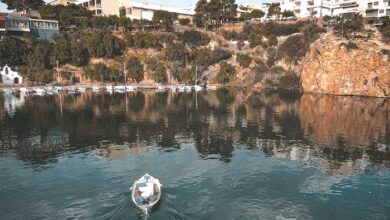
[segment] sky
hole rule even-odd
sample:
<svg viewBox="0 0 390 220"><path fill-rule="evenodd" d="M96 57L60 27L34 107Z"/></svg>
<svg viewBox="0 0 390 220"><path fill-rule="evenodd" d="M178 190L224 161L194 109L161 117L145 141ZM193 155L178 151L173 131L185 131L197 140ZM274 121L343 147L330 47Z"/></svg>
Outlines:
<svg viewBox="0 0 390 220"><path fill-rule="evenodd" d="M143 2L153 4L161 5L165 6L180 7L182 8L191 6L196 4L197 0L138 0L139 2ZM268 0L236 0L237 4L248 3L260 4L264 2L271 2ZM0 12L5 12L7 7L5 4L1 3L0 4ZM44 1L48 2L51 0L46 0Z"/></svg>

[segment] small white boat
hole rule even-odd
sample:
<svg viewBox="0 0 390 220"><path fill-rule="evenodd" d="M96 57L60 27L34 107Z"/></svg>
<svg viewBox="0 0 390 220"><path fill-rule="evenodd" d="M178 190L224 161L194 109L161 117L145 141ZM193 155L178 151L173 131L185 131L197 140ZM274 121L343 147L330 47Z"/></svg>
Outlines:
<svg viewBox="0 0 390 220"><path fill-rule="evenodd" d="M68 87L67 89L68 93L72 94L76 94L78 92L76 88L77 87L75 87L71 86L73 87Z"/></svg>
<svg viewBox="0 0 390 220"><path fill-rule="evenodd" d="M194 88L194 90L198 92L198 91L202 91L203 89L204 88L198 85L195 85Z"/></svg>
<svg viewBox="0 0 390 220"><path fill-rule="evenodd" d="M100 87L98 86L93 86L92 89L94 92L99 92L100 91Z"/></svg>
<svg viewBox="0 0 390 220"><path fill-rule="evenodd" d="M136 90L137 88L134 86L126 86L126 91L131 92Z"/></svg>
<svg viewBox="0 0 390 220"><path fill-rule="evenodd" d="M177 91L180 92L185 92L186 91L186 87L184 86L179 86L178 88L177 86Z"/></svg>
<svg viewBox="0 0 390 220"><path fill-rule="evenodd" d="M38 95L42 95L46 94L46 90L42 88L33 88L34 93Z"/></svg>
<svg viewBox="0 0 390 220"><path fill-rule="evenodd" d="M161 91L165 91L166 87L163 85L159 85L157 88L157 90Z"/></svg>
<svg viewBox="0 0 390 220"><path fill-rule="evenodd" d="M63 91L63 87L57 86L53 88L53 91L58 93Z"/></svg>
<svg viewBox="0 0 390 220"><path fill-rule="evenodd" d="M78 87L78 89L77 90L82 93L85 93L86 91L86 87Z"/></svg>
<svg viewBox="0 0 390 220"><path fill-rule="evenodd" d="M113 86L112 85L108 85L107 87L106 85L106 90L108 91L112 91L113 90Z"/></svg>
<svg viewBox="0 0 390 220"><path fill-rule="evenodd" d="M21 94L26 95L30 93L32 91L30 89L23 87L22 86L19 90Z"/></svg>
<svg viewBox="0 0 390 220"><path fill-rule="evenodd" d="M162 186L160 182L157 178L155 178L148 174L146 174L139 179L135 181L130 189L132 192L131 194L133 203L141 210L147 214L159 201L161 197L162 192L161 190L161 186Z"/></svg>
<svg viewBox="0 0 390 220"><path fill-rule="evenodd" d="M185 91L190 92L192 91L192 86L185 86Z"/></svg>

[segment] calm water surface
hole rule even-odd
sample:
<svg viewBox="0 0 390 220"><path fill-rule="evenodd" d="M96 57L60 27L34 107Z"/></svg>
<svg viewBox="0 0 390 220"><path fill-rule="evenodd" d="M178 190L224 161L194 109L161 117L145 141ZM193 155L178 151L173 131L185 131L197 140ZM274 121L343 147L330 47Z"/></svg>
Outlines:
<svg viewBox="0 0 390 220"><path fill-rule="evenodd" d="M268 94L234 90L221 90L212 92L178 93L145 91L123 94L91 94L17 97L0 94L0 219L345 219L390 219L390 100L382 99L288 94L276 93ZM132 182L146 172L158 177L164 185L161 203L148 218L137 212L130 200L129 188Z"/></svg>

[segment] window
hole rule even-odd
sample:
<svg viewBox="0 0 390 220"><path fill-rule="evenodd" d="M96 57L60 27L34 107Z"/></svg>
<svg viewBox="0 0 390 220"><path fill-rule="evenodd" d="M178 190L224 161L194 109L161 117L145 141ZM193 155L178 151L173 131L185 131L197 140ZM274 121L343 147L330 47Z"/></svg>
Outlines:
<svg viewBox="0 0 390 220"><path fill-rule="evenodd" d="M380 2L374 2L374 6L377 6L379 3Z"/></svg>
<svg viewBox="0 0 390 220"><path fill-rule="evenodd" d="M130 15L132 14L132 8L128 8L127 10L127 14Z"/></svg>
<svg viewBox="0 0 390 220"><path fill-rule="evenodd" d="M384 9L380 10L379 9L379 13L382 13L380 14L384 13Z"/></svg>

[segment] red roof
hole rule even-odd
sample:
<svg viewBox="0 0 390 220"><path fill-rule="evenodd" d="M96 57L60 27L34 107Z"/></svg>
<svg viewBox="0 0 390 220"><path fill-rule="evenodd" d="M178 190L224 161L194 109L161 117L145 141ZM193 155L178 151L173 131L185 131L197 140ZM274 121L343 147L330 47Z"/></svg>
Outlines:
<svg viewBox="0 0 390 220"><path fill-rule="evenodd" d="M5 21L7 20L3 17L0 17L0 21Z"/></svg>

